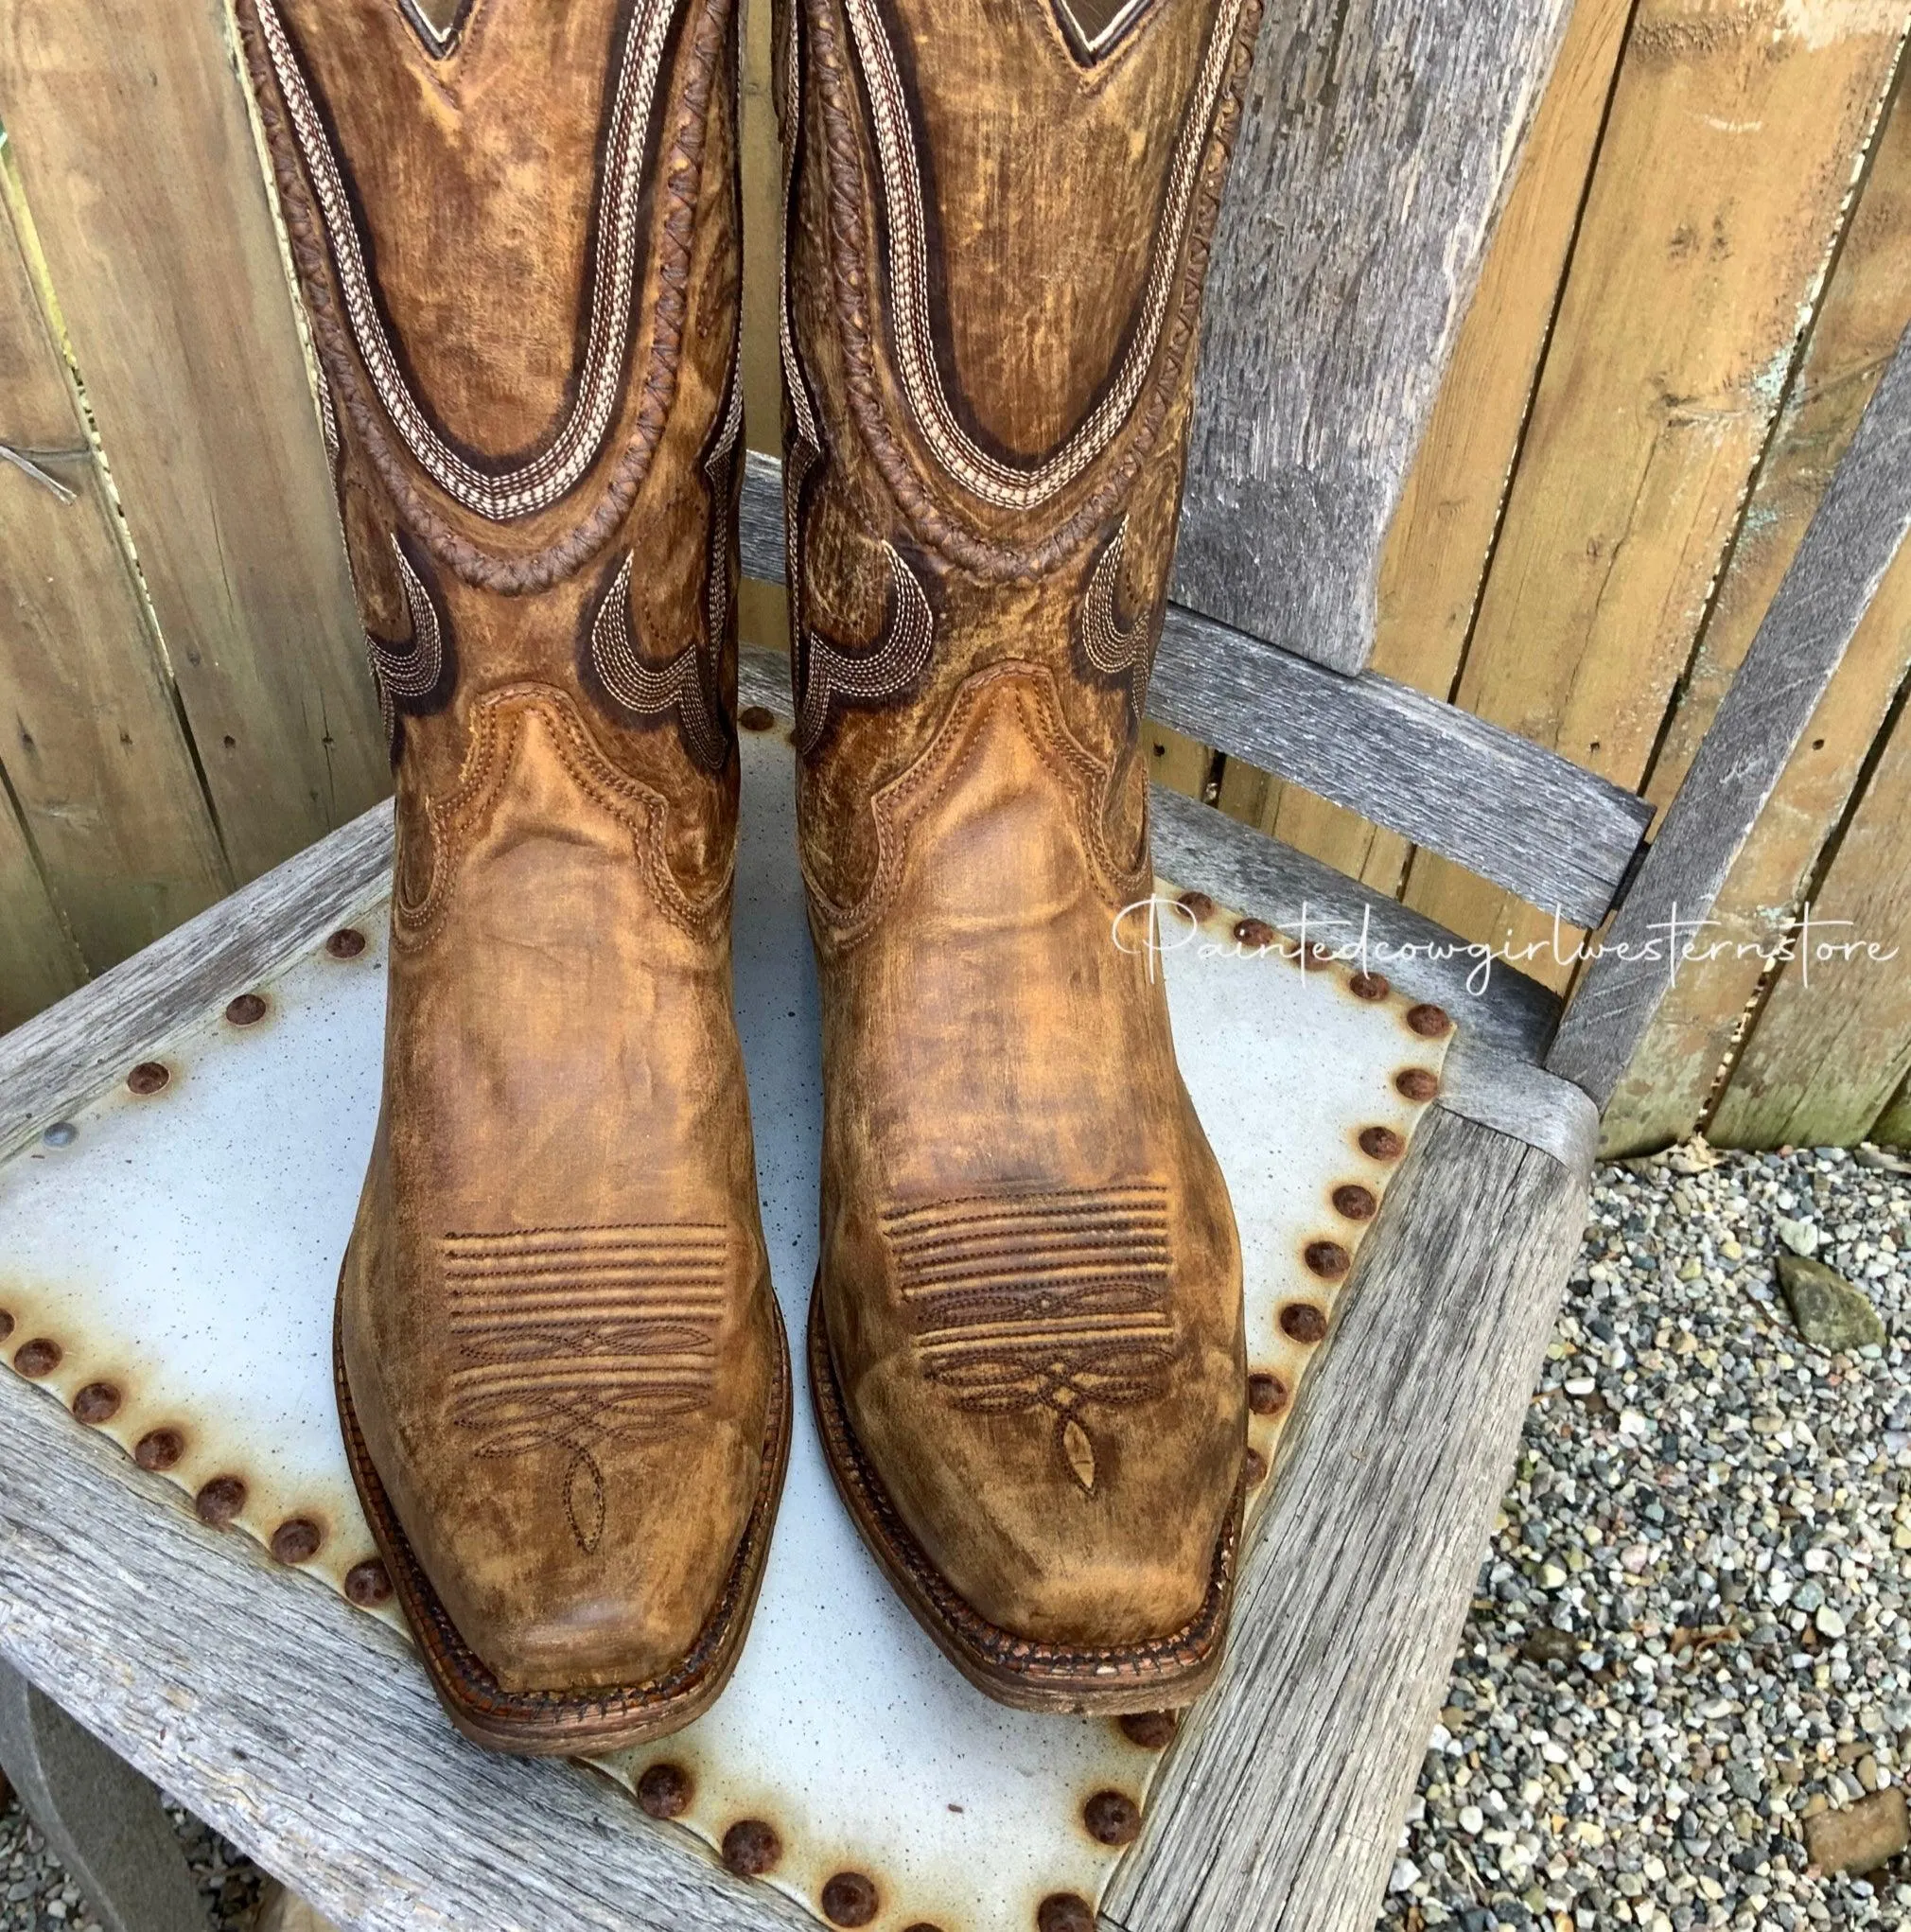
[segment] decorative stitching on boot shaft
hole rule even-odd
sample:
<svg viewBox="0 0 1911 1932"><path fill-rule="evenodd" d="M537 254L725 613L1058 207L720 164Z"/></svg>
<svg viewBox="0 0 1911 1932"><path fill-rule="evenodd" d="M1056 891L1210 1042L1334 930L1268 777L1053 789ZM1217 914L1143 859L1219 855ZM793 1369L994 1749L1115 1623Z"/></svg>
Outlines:
<svg viewBox="0 0 1911 1932"><path fill-rule="evenodd" d="M899 436L879 363L873 295L878 281L867 231L861 102L833 11L835 0L792 0L803 5L821 110L829 256L847 397L864 441L899 508L923 545L989 581L1035 580L1076 552L1131 485L1161 433L1195 344L1208 255L1262 9L1262 0L1231 0L1212 37L1202 85L1220 74L1204 117L1190 113L1177 168L1188 155L1199 163L1186 182L1176 173L1176 248L1161 251L1161 314L1150 307L1148 355L1122 365L1109 397L1124 397L1118 417L1096 412L1042 468L1025 474L988 456L955 423L924 337L921 260L909 211L920 212L910 132L885 135L895 110L879 70L887 41L868 43L879 72L864 67L883 178L879 202L891 210L889 299L895 310L892 342L904 406L939 470L985 508L1043 507L1110 457L1084 498L1040 539L1001 543L940 500ZM858 18L870 0L843 0L861 52Z"/></svg>
<svg viewBox="0 0 1911 1932"><path fill-rule="evenodd" d="M1095 1494L1098 1473L1094 1441L1083 1412L1157 1399L1165 1394L1181 1342L1169 1310L1170 1238L1166 1189L1138 1185L967 1198L890 1210L881 1216L924 1378L947 1390L956 1408L988 1414L1049 1413L1061 1459L1082 1492Z"/></svg>
<svg viewBox="0 0 1911 1932"><path fill-rule="evenodd" d="M290 47L271 0L237 0L240 36L276 181L290 251L322 366L400 518L439 561L468 584L507 595L548 589L588 563L615 536L645 479L676 396L704 156L718 69L731 35L729 0L706 0L695 6L677 111L662 143L651 196L637 183L612 231L597 227L593 254L610 295L634 270L607 258L640 253L644 239L631 225L648 201L657 286L643 372L627 374L632 320L590 309L588 341L616 336L613 396L632 378L641 383L627 440L595 503L561 537L518 556L478 545L449 522L414 480L412 462L456 504L489 519L522 516L559 500L589 473L618 410L603 416L596 390L580 403L544 452L515 476L492 477L449 451L401 378L381 379L380 336L366 335L368 395L359 374L353 286L347 277L357 230L324 209L320 183L307 177L295 109L282 92L268 20ZM675 9L665 0L649 0L644 24L666 33ZM640 167L642 142L606 159L606 182L621 163ZM397 430L406 454L394 446L386 425ZM626 46L644 44L636 29Z"/></svg>
<svg viewBox="0 0 1911 1932"><path fill-rule="evenodd" d="M560 1493L572 1536L583 1554L594 1554L605 1528L608 1500L597 1451L607 1442L660 1437L706 1404L714 1382L717 1337L725 1310L728 1237L720 1225L629 1225L448 1234L440 1242L449 1307L448 1324L461 1365L452 1372L453 1419L482 1436L476 1455L505 1459L553 1447L566 1452Z"/></svg>
<svg viewBox="0 0 1911 1932"><path fill-rule="evenodd" d="M482 694L471 707L469 746L458 786L447 798L424 801L430 842L430 874L425 893L415 901L405 898L401 882L393 899L393 937L403 946L428 943L443 919L455 887L455 860L480 834L505 784L521 733L532 721L544 730L563 769L582 794L626 827L658 907L671 922L692 937L702 937L728 901L735 870L733 847L706 887L693 895L673 871L664 852L668 802L660 793L618 770L597 749L568 694L547 685L509 685Z"/></svg>
<svg viewBox="0 0 1911 1932"><path fill-rule="evenodd" d="M805 877L813 907L836 943L850 945L872 928L900 887L914 822L960 782L976 750L973 728L991 700L1013 704L1022 729L1064 779L1073 797L1084 850L1097 887L1113 910L1141 895L1149 873L1145 817L1137 859L1123 862L1109 846L1103 820L1114 775L1075 740L1064 722L1053 672L1044 666L1010 659L975 674L959 687L934 736L914 763L872 795L868 808L876 822L878 862L868 888L847 905L832 899L804 858Z"/></svg>

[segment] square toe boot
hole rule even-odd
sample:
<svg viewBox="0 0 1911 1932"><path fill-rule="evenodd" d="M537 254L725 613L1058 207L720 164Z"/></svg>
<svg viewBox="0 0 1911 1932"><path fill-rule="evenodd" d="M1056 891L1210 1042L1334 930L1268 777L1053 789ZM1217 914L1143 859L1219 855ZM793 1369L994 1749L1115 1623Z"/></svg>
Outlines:
<svg viewBox="0 0 1911 1932"><path fill-rule="evenodd" d="M1030 1708L1121 1712L1187 1703L1217 1669L1229 1611L1243 1499L1246 1411L1240 1251L1225 1186L1177 1070L1164 991L1146 944L1151 879L1140 710L1169 586L1205 259L1258 19L1258 0L786 0L779 62L787 173L786 469L801 852L823 994L826 1109L820 1258L808 1338L811 1379L833 1475L863 1536L911 1608L954 1662L991 1696Z"/></svg>
<svg viewBox="0 0 1911 1932"><path fill-rule="evenodd" d="M525 1752L606 1750L677 1728L711 1702L734 1663L754 1607L787 1453L790 1372L761 1233L745 1076L731 1010L730 914L739 776L734 739L736 523L740 465L735 20L719 0L238 0L240 28L316 352L342 520L395 762L397 840L381 1113L339 1289L335 1347L342 1422L361 1501L436 1687L458 1727L480 1743Z"/></svg>

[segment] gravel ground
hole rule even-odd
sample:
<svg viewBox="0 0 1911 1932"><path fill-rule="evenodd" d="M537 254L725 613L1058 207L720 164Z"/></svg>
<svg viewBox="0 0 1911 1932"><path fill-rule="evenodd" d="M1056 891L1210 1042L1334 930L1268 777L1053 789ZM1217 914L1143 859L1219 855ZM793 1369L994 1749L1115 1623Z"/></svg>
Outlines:
<svg viewBox="0 0 1911 1932"><path fill-rule="evenodd" d="M98 1922L9 1793L0 1803L0 1932L99 1932ZM208 1922L214 1932L248 1932L254 1918L264 1878L257 1867L217 1834L178 1806L167 1803L208 1911Z"/></svg>
<svg viewBox="0 0 1911 1932"><path fill-rule="evenodd" d="M1429 1750L1382 1927L1394 1932L1428 1926L1590 1928L1911 1926L1911 1862L1902 1855L1868 1878L1810 1870L1802 1835L1807 1818L1907 1779L1911 1766L1911 1178L1842 1151L1719 1156L1701 1144L1600 1171L1587 1236L1461 1645L1446 1707ZM1808 1251L1866 1290L1887 1328L1886 1344L1833 1357L1802 1341L1775 1279L1778 1255Z"/></svg>
<svg viewBox="0 0 1911 1932"><path fill-rule="evenodd" d="M1802 1839L1805 1820L1911 1777L1911 1176L1840 1151L1717 1156L1701 1145L1601 1171L1578 1262L1420 1783L1380 1932L1534 1930L1911 1927L1911 1857L1866 1876L1811 1870ZM1887 1327L1886 1345L1832 1357L1802 1341L1775 1281L1776 1259L1807 1250L1867 1291ZM0 1932L93 1931L85 1905L14 1806L0 1814ZM220 1932L249 1927L261 1880L248 1860L183 1813L179 1820Z"/></svg>

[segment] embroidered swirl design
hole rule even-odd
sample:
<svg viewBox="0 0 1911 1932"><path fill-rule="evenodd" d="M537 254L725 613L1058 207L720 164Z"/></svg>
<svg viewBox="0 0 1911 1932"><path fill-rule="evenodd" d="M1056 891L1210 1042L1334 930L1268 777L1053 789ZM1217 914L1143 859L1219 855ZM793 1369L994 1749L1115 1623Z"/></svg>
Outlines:
<svg viewBox="0 0 1911 1932"><path fill-rule="evenodd" d="M991 1414L1046 1413L1053 1426L1058 1453L1077 1486L1092 1496L1099 1476L1092 1427L1095 1411L1158 1398L1166 1392L1180 1341L1168 1306L1170 1240L1166 1189L1138 1185L962 1199L889 1211L882 1216L922 1373L961 1409Z"/></svg>
<svg viewBox="0 0 1911 1932"><path fill-rule="evenodd" d="M412 631L409 642L402 645L382 640L366 630L364 643L377 693L388 742L395 738L397 709L417 705L437 690L443 674L445 650L443 630L435 604L395 536L390 539Z"/></svg>
<svg viewBox="0 0 1911 1932"><path fill-rule="evenodd" d="M595 1554L607 1519L608 1498L599 1452L610 1441L657 1439L705 1406L714 1383L717 1336L724 1311L727 1236L718 1225L605 1226L449 1234L440 1241L458 1364L452 1375L452 1412L457 1424L477 1433L480 1458L510 1458L554 1447L565 1453L560 1497L575 1541L585 1555Z"/></svg>

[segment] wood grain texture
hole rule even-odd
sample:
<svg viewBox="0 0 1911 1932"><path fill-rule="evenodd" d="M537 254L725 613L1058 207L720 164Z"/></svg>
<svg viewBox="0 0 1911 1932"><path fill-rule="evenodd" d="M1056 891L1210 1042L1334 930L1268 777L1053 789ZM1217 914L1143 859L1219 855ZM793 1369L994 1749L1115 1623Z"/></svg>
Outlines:
<svg viewBox="0 0 1911 1932"><path fill-rule="evenodd" d="M6 922L22 921L5 950L33 952L49 896L86 968L105 969L219 897L231 878L176 711L174 694L119 535L114 512L93 459L73 385L32 270L31 238L10 192L0 200L0 435L18 449L54 451L41 465L70 494L66 501L11 463L0 463L0 695L6 721L0 765L40 860L41 890L36 894L17 850L8 868L26 896L4 901ZM30 973L0 999L18 1018L29 1000Z"/></svg>
<svg viewBox="0 0 1911 1932"><path fill-rule="evenodd" d="M1798 936L1797 957L1782 967L1707 1128L1716 1144L1733 1147L1849 1145L1868 1136L1911 1066L1911 728L1902 708L1812 905L1812 929ZM1911 464L1911 436L1906 439L1903 460Z"/></svg>
<svg viewBox="0 0 1911 1932"><path fill-rule="evenodd" d="M1632 0L1573 0L1562 45L1523 149L1506 202L1494 225L1478 283L1380 555L1376 633L1370 668L1444 699L1452 692L1471 627L1630 16ZM1411 851L1409 839L1299 786L1263 786L1259 814L1249 822L1385 891L1398 893ZM1236 782L1238 805L1252 802L1246 775Z"/></svg>
<svg viewBox="0 0 1911 1932"><path fill-rule="evenodd" d="M1547 1059L1549 1068L1582 1086L1603 1106L1613 1091L1664 996L1677 943L1671 922L1707 915L1911 523L1911 330L1896 350L1745 657L1665 817L1630 893L1602 940L1605 950L1586 969ZM1891 795L1882 764L1870 790L1882 799ZM1721 1111L1720 1128L1740 1134L1736 1114ZM1885 818L1884 836L1902 838L1902 821ZM1896 1084L1895 1078L1876 1094L1874 1115ZM1748 1061L1742 1061L1733 1086L1751 1078Z"/></svg>
<svg viewBox="0 0 1911 1932"><path fill-rule="evenodd" d="M58 0L17 0L0 14L0 112L45 247L53 282L237 876L250 878L365 809L390 787L386 754L342 554L311 393L252 129L230 52L221 0L188 0L162 9L118 0L76 9Z"/></svg>
<svg viewBox="0 0 1911 1932"><path fill-rule="evenodd" d="M1911 10L1895 4L1797 8L1780 0L1642 0L1634 20L1560 307L1457 696L1465 707L1636 789L1644 777L1673 688L1683 672L1823 272ZM1442 923L1470 935L1539 937L1547 922L1430 853L1414 858L1407 897Z"/></svg>
<svg viewBox="0 0 1911 1932"><path fill-rule="evenodd" d="M1684 1137L1697 1125L1769 957L1801 905L1822 849L1840 820L1911 658L1911 553L1900 552L1712 907L1708 941L1727 948L1686 971L1669 992L1606 1112L1604 1146L1615 1155L1647 1150ZM1660 809L1674 797L1842 455L1895 343L1911 320L1911 93L1902 88L1883 130L1831 281L1748 500L1735 543L1645 790Z"/></svg>
<svg viewBox="0 0 1911 1932"><path fill-rule="evenodd" d="M0 794L0 1034L78 987L84 975L84 968L54 905L9 797Z"/></svg>
<svg viewBox="0 0 1911 1932"><path fill-rule="evenodd" d="M0 1376L0 1654L129 1762L217 1828L337 1923L355 1932L439 1932L457 1926L523 1932L577 1927L610 1932L678 1932L691 1925L815 1932L815 1922L766 1888L733 1879L682 1833L648 1822L624 1792L580 1765L486 1753L463 1742L446 1722L414 1655L401 1638L320 1583L275 1565L244 1537L204 1529L186 1502L19 1377Z"/></svg>
<svg viewBox="0 0 1911 1932"><path fill-rule="evenodd" d="M1348 676L1170 604L1148 693L1149 721L1184 734L1180 744L1163 736L1183 768L1174 789L1199 793L1207 746L1299 781L1479 869L1536 903L1562 905L1576 917L1602 918L1635 852L1650 813L1639 799L1570 762L1419 692L1370 673ZM744 487L742 558L747 575L780 582L782 575L780 466L752 450Z"/></svg>
<svg viewBox="0 0 1911 1932"><path fill-rule="evenodd" d="M1570 918L1595 922L1605 913L1649 818L1649 809L1628 792L1522 738L1373 672L1348 676L1173 606L1161 641L1148 703L1153 715L1335 799L1496 881L1534 904L1561 906Z"/></svg>
<svg viewBox="0 0 1911 1932"><path fill-rule="evenodd" d="M1324 1360L1310 1375L1285 1439L1277 1486L1245 1561L1227 1660L1215 1692L1192 1712L1150 1800L1141 1838L1104 1898L1104 1916L1129 1932L1251 1925L1260 1932L1372 1932L1412 1786L1446 1685L1455 1644L1584 1219L1588 1173L1439 1109L1428 1116L1359 1258Z"/></svg>
<svg viewBox="0 0 1911 1932"><path fill-rule="evenodd" d="M1372 648L1379 553L1483 255L1485 237L1557 45L1568 0L1478 0L1463 8L1429 8L1416 0L1303 0L1267 10L1213 255L1175 593L1181 603L1346 672L1365 665Z"/></svg>
<svg viewBox="0 0 1911 1932"><path fill-rule="evenodd" d="M0 1040L0 1159L52 1123L77 1096L96 1091L141 1057L140 1052L195 1020L287 954L330 931L372 894L390 871L393 847L393 812L389 801L213 906Z"/></svg>

